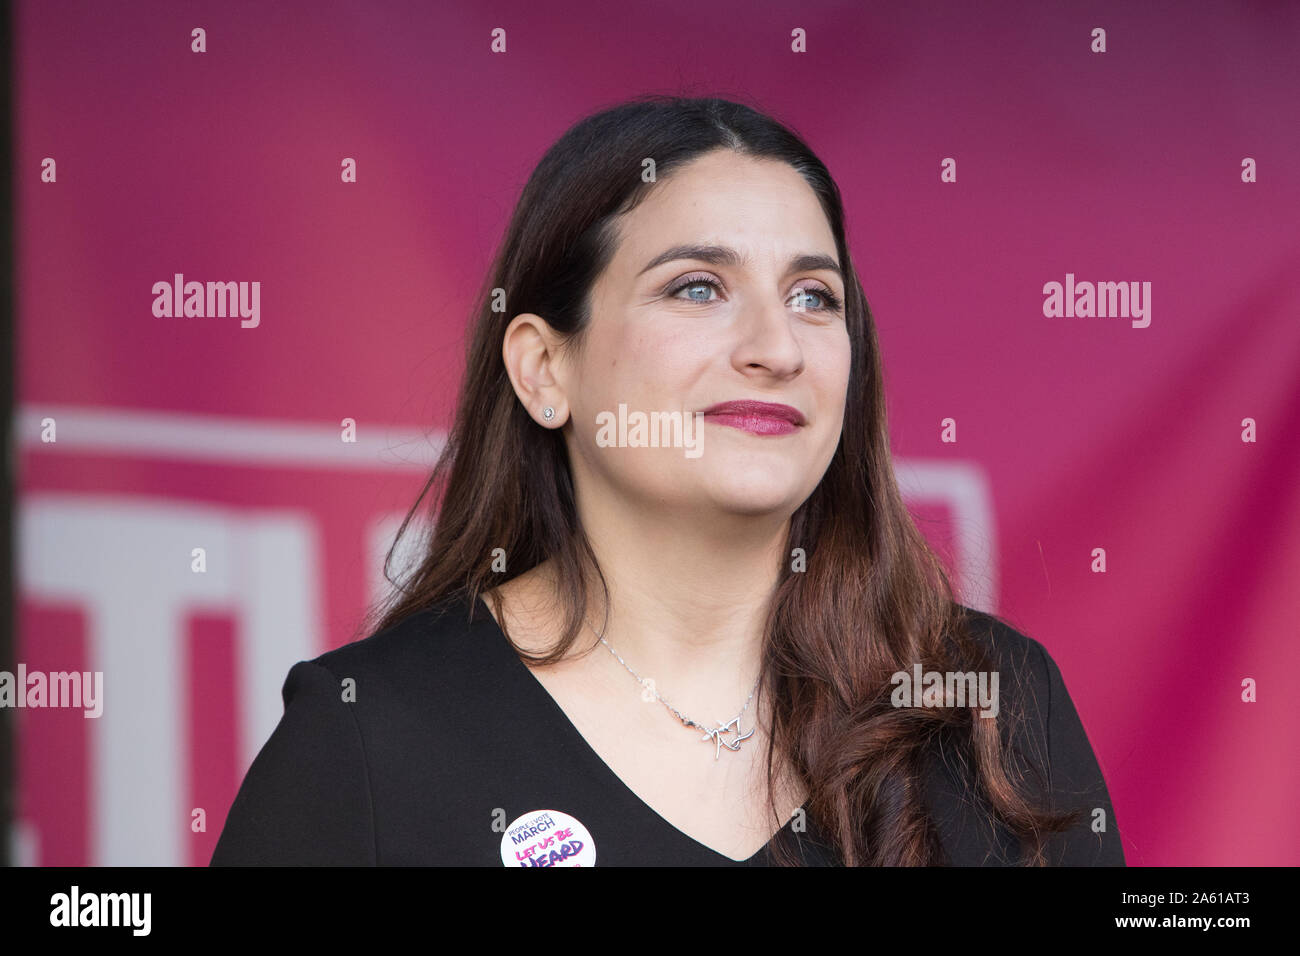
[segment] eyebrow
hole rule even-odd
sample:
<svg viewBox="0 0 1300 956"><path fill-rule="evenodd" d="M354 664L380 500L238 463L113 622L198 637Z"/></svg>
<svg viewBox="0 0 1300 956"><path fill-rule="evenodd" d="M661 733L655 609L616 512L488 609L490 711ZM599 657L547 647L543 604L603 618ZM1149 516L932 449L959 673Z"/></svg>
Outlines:
<svg viewBox="0 0 1300 956"><path fill-rule="evenodd" d="M691 259L705 261L715 265L738 266L742 259L735 249L725 246L684 244L671 247L652 259L641 271L638 276L664 263L682 259ZM818 253L805 253L792 257L789 264L791 272L801 271L826 270L833 271L842 283L844 279L842 269L833 257Z"/></svg>

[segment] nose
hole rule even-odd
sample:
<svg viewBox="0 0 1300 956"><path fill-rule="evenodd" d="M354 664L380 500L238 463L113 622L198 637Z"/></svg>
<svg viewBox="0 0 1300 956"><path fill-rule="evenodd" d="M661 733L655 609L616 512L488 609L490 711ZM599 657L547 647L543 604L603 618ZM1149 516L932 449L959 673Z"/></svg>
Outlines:
<svg viewBox="0 0 1300 956"><path fill-rule="evenodd" d="M797 374L803 368L804 356L798 339L794 333L790 305L765 296L758 302L747 305L739 322L740 338L733 354L733 366L747 374L761 369L774 376L784 378Z"/></svg>

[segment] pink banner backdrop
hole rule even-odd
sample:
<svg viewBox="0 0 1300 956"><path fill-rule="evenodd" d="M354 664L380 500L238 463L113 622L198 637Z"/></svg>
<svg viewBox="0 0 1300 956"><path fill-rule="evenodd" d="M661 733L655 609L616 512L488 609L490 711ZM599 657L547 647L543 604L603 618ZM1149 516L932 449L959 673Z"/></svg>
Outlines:
<svg viewBox="0 0 1300 956"><path fill-rule="evenodd" d="M19 3L15 12L19 483L17 662L29 671L102 671L102 715L52 708L18 709L17 862L32 864L206 864L242 774L278 719L288 666L347 641L378 585L379 559L429 467L452 408L471 301L524 180L545 149L579 116L642 92L743 98L795 127L826 161L847 199L851 248L879 322L900 478L926 532L949 560L967 603L996 611L1046 645L1059 663L1109 783L1129 864L1300 864L1300 734L1294 699L1300 603L1300 235L1299 6L1287 3L1018 5L656 3L653 8L500 3ZM183 280L243 283L246 313L221 317L157 315L153 288ZM1085 284L1122 283L1141 296L1107 317L1053 313L1045 285Z"/></svg>

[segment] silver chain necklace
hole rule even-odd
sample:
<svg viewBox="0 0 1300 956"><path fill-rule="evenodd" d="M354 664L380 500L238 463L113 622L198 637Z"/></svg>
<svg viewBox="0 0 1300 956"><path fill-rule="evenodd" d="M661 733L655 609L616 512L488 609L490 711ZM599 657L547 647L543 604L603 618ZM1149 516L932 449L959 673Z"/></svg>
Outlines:
<svg viewBox="0 0 1300 956"><path fill-rule="evenodd" d="M657 699L679 719L684 726L691 727L704 731L704 735L701 740L712 740L715 744L715 761L719 758L722 747L734 752L739 751L742 742L755 734L753 729L746 733L741 733L740 722L741 718L747 709L758 687L761 671L741 712L731 720L725 723L719 723L717 727L708 728L683 715L632 669L605 639L602 632L599 637L601 643L605 645L616 658L642 686L650 689ZM724 738L724 734L733 734L731 741Z"/></svg>

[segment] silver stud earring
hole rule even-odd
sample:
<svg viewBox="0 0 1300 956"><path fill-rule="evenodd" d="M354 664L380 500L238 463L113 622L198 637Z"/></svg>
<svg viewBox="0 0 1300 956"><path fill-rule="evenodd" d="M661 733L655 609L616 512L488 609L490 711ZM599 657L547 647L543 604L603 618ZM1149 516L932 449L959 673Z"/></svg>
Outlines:
<svg viewBox="0 0 1300 956"><path fill-rule="evenodd" d="M554 419L555 415L555 411L553 407L547 405L543 410L543 417L548 422Z"/></svg>

